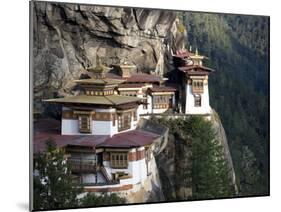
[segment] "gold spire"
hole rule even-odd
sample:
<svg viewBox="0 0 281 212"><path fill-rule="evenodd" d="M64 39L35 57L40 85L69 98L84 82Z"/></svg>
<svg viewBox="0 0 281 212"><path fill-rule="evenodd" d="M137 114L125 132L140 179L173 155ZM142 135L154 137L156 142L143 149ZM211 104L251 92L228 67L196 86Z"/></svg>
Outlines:
<svg viewBox="0 0 281 212"><path fill-rule="evenodd" d="M105 66L101 64L101 60L98 55L97 53L96 55L96 65L97 66L93 67L94 66L87 68L87 71L92 72L94 74L94 78L104 78L105 76L106 67Z"/></svg>
<svg viewBox="0 0 281 212"><path fill-rule="evenodd" d="M198 52L198 48L196 47L195 55L198 56L199 55Z"/></svg>

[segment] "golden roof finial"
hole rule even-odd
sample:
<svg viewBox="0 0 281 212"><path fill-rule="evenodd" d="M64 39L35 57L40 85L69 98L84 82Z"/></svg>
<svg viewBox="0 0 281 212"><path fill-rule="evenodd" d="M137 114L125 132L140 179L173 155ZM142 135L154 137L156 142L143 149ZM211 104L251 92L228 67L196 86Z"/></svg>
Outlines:
<svg viewBox="0 0 281 212"><path fill-rule="evenodd" d="M94 66L87 68L87 71L94 73L100 73L104 72L104 67L101 63L101 59L99 57L97 53L96 55L96 64L95 68Z"/></svg>
<svg viewBox="0 0 281 212"><path fill-rule="evenodd" d="M199 55L198 52L198 48L196 47L195 55L198 56Z"/></svg>
<svg viewBox="0 0 281 212"><path fill-rule="evenodd" d="M189 52L192 52L192 45L190 45L189 48Z"/></svg>

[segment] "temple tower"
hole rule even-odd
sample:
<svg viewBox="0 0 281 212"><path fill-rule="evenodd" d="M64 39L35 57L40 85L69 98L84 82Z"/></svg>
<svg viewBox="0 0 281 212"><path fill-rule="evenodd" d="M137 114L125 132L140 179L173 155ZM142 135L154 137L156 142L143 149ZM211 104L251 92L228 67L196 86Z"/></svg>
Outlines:
<svg viewBox="0 0 281 212"><path fill-rule="evenodd" d="M205 57L199 54L197 48L195 53L190 52L186 51L179 51L175 56L177 61L179 61L180 66L176 68L178 68L183 76L183 86L182 84L183 89L182 93L183 97L183 109L185 114L196 115L209 115L211 112L211 108L209 104L209 99L208 80L209 74L215 70L213 70L207 67L203 66L203 60Z"/></svg>

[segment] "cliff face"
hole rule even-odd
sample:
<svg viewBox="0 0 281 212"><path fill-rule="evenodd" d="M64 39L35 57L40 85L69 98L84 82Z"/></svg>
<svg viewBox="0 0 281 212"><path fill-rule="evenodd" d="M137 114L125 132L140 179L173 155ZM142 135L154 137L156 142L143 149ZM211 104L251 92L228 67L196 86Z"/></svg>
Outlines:
<svg viewBox="0 0 281 212"><path fill-rule="evenodd" d="M182 47L186 39L186 31L179 32L178 25L175 12L167 11L143 9L121 8L57 3L35 2L33 6L33 59L34 97L36 110L42 110L41 99L52 97L56 95L62 96L71 94L73 86L72 80L80 77L81 71L95 63L97 53L104 64L109 66L113 64L119 63L125 60L136 65L139 72L155 72L158 74L162 74L170 70L169 60L171 49L175 50Z"/></svg>
<svg viewBox="0 0 281 212"><path fill-rule="evenodd" d="M157 166L161 181L162 189L164 195L166 200L186 200L192 198L192 188L191 169L192 164L191 157L192 156L191 145L192 142L188 139L189 135L184 140L182 136L177 136L173 134L169 134L169 138L166 146L164 147L162 152L156 156ZM232 183L236 196L238 193L238 191L236 183L235 174L229 148L227 138L223 126L219 117L217 113L213 110L211 117L211 123L215 133L216 133L216 140L218 140L220 144L223 148L223 156L227 162L229 173L228 173Z"/></svg>

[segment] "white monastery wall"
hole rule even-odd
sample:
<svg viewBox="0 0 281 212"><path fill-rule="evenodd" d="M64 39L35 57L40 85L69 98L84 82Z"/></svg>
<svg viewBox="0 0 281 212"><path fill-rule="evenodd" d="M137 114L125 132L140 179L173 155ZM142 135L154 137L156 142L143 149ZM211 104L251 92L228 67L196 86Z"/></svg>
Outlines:
<svg viewBox="0 0 281 212"><path fill-rule="evenodd" d="M194 96L192 92L192 86L187 84L186 87L186 99L185 114L209 114L211 113L211 109L209 105L209 96L208 85L204 85L204 91L201 95L201 107L195 107L194 104Z"/></svg>

